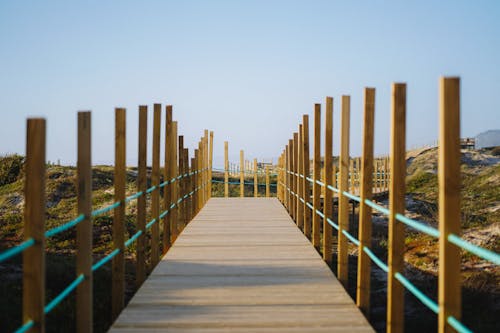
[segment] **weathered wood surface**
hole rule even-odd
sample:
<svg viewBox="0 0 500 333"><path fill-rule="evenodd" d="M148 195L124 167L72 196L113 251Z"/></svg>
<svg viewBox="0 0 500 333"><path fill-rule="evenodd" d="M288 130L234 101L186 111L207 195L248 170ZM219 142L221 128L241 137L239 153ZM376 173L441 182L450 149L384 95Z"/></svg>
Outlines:
<svg viewBox="0 0 500 333"><path fill-rule="evenodd" d="M186 228L124 310L109 332L276 332L374 332L371 327L316 251L291 220L283 206L274 198L212 198L198 215Z"/></svg>

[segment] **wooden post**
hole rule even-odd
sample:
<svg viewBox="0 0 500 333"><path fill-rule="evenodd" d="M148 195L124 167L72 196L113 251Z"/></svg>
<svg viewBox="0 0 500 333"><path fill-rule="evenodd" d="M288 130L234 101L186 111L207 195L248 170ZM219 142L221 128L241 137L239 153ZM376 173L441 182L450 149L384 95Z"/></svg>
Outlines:
<svg viewBox="0 0 500 333"><path fill-rule="evenodd" d="M253 165L254 173L254 197L258 197L258 185L257 168L257 160L258 159L254 158L254 167Z"/></svg>
<svg viewBox="0 0 500 333"><path fill-rule="evenodd" d="M46 210L45 188L46 168L46 119L36 118L27 120L26 164L25 169L26 174L24 188L25 192L24 227L24 234L25 240L33 239L35 244L23 252L23 322L33 321L34 325L30 332L45 332L45 315L44 311L45 303L45 240L44 233Z"/></svg>
<svg viewBox="0 0 500 333"><path fill-rule="evenodd" d="M347 288L348 278L348 254L347 241L346 237L342 234L342 230L349 230L349 202L347 197L343 193L344 191L348 191L349 163L349 147L350 125L350 96L346 96L342 96L341 125L340 152L339 166L340 170L339 191L339 203L338 220L339 224L338 237L338 267L337 269L339 281Z"/></svg>
<svg viewBox="0 0 500 333"><path fill-rule="evenodd" d="M190 201L191 203L191 219L193 219L196 215L196 190L195 192L196 186L196 176L194 173L191 177L191 191L193 191L193 194ZM196 161L195 157L191 157L191 172L194 172L196 169Z"/></svg>
<svg viewBox="0 0 500 333"><path fill-rule="evenodd" d="M404 227L402 223L396 221L395 215L399 213L404 215L405 209L405 188L406 164L406 84L398 83L392 85L391 128L391 169L393 173L389 195L389 208L390 212L389 217L388 244L388 266L387 321L387 332L403 332L404 328L404 288L399 281L395 279L395 273L404 273L404 240L405 236Z"/></svg>
<svg viewBox="0 0 500 333"><path fill-rule="evenodd" d="M269 166L266 166L265 169L266 188L266 197L270 197L270 187L269 170Z"/></svg>
<svg viewBox="0 0 500 333"><path fill-rule="evenodd" d="M200 203L199 196L199 192L198 188L200 183L200 180L199 173L196 173L194 178L195 186L195 216L199 211ZM194 162L195 168L195 172L199 170L199 149L195 149L195 157Z"/></svg>
<svg viewBox="0 0 500 333"><path fill-rule="evenodd" d="M170 218L170 227L171 243L173 243L177 237L178 233L177 229L178 225L178 210L177 206L178 194L178 186L179 182L177 179L170 188L171 192L171 204L176 204L170 211L167 215L171 215ZM172 178L176 178L178 175L178 158L177 153L178 131L178 125L177 121L172 121L172 139L170 160L171 166Z"/></svg>
<svg viewBox="0 0 500 333"><path fill-rule="evenodd" d="M224 166L225 170L224 175L224 195L226 198L229 197L229 170L228 151L228 141L225 141L224 144Z"/></svg>
<svg viewBox="0 0 500 333"><path fill-rule="evenodd" d="M165 156L164 179L170 181L171 181L174 176L174 159L172 158L173 154L173 139L174 141L173 132L172 107L171 105L166 105L166 121L165 144ZM165 254L171 246L171 227L173 219L170 207L172 202L172 192L173 184L170 183L164 187L164 196L163 209L170 211L163 219L163 253Z"/></svg>
<svg viewBox="0 0 500 333"><path fill-rule="evenodd" d="M294 198L292 193L293 189L293 178L294 180L293 171L293 139L289 139L288 150L288 166L289 172L287 176L288 176L288 183L289 189L288 193L289 201L289 213L292 218L293 218L294 206Z"/></svg>
<svg viewBox="0 0 500 333"><path fill-rule="evenodd" d="M283 175L283 179L285 184L284 187L284 202L288 212L290 212L289 192L288 189L290 187L289 180L289 173L288 175L289 167L289 145L287 144L285 148L285 153L284 158L285 156L284 167L285 169Z"/></svg>
<svg viewBox="0 0 500 333"><path fill-rule="evenodd" d="M115 153L114 198L115 202L120 202L120 205L114 209L113 226L113 247L120 252L112 259L112 322L116 319L122 310L124 306L125 278L125 268L124 253L125 249L124 242L125 199L126 171L126 110L123 108L115 108Z"/></svg>
<svg viewBox="0 0 500 333"><path fill-rule="evenodd" d="M356 194L356 190L355 185L356 187L356 181L355 183L356 178L354 174L354 159L351 158L350 162L349 160L349 180L351 184L349 191L350 192L353 194Z"/></svg>
<svg viewBox="0 0 500 333"><path fill-rule="evenodd" d="M77 288L76 293L76 321L77 331L81 333L86 332L92 332L93 328L93 298L92 251L92 231L93 229L91 216L92 206L92 181L91 158L91 112L78 112L78 151L77 168L78 214L84 214L85 219L77 225L77 243L76 276L84 275L85 279Z"/></svg>
<svg viewBox="0 0 500 333"><path fill-rule="evenodd" d="M303 176L303 145L302 132L303 126L301 123L299 126L298 137L297 160L297 172L299 175L297 178L297 191L298 195L296 216L297 220L297 225L302 231L304 227L304 205L302 200L304 200L303 189L303 182L301 176Z"/></svg>
<svg viewBox="0 0 500 333"><path fill-rule="evenodd" d="M305 202L310 202L310 184L306 177L310 177L310 165L309 142L309 115L303 115L303 153L303 172L304 176L303 181L303 194ZM304 232L307 238L311 238L312 225L311 224L311 212L308 206L304 204Z"/></svg>
<svg viewBox="0 0 500 333"><path fill-rule="evenodd" d="M460 79L456 77L440 78L440 123L439 146L439 228L440 232L439 245L439 315L438 324L439 332L450 332L454 331L447 322L447 317L452 316L457 320L461 320L461 277L460 266L461 262L460 249L454 245L448 242L448 236L452 234L460 236L461 232L460 199L460 181L461 177L460 162Z"/></svg>
<svg viewBox="0 0 500 333"><path fill-rule="evenodd" d="M203 150L204 155L203 156L203 169L205 169L203 173L204 177L204 188L203 192L204 194L204 198L203 205L208 201L209 195L209 187L210 187L208 183L209 175L210 172L208 167L209 165L209 132L206 128L204 131Z"/></svg>
<svg viewBox="0 0 500 333"><path fill-rule="evenodd" d="M153 116L152 162L151 185L158 187L151 193L151 217L157 220L157 223L154 223L151 228L152 232L151 237L151 265L153 269L159 261L160 255L159 239L160 237L159 226L160 204L160 195L158 186L160 182L160 146L161 124L161 104L154 104Z"/></svg>
<svg viewBox="0 0 500 333"><path fill-rule="evenodd" d="M187 178L186 179L186 193L188 196L186 199L186 208L185 206L186 214L186 223L192 222L191 221L193 217L191 214L192 211L191 206L191 198L193 198L188 195L192 191L191 186L191 178L189 174L191 171L189 165L189 150L188 148L184 148L184 165L186 169L186 173L188 174Z"/></svg>
<svg viewBox="0 0 500 333"><path fill-rule="evenodd" d="M332 149L333 141L333 97L326 97L325 126L325 147L324 168L325 180L324 178L325 190L323 213L324 214L323 225L323 260L330 266L332 263L333 258L332 243L332 226L328 223L327 218L332 218L332 207L333 203L332 198L332 191L326 187L332 184L332 168L333 160L332 162L333 148Z"/></svg>
<svg viewBox="0 0 500 333"><path fill-rule="evenodd" d="M244 197L244 151L242 150L240 150L240 197Z"/></svg>
<svg viewBox="0 0 500 333"><path fill-rule="evenodd" d="M146 269L145 265L146 261L145 251L146 233L146 201L147 179L147 106L142 104L139 108L139 122L138 145L138 166L137 191L144 194L137 199L137 229L143 232L142 233L137 240L136 253L136 287L139 288L145 280L146 274Z"/></svg>
<svg viewBox="0 0 500 333"><path fill-rule="evenodd" d="M320 210L320 200L321 190L320 185L316 183L321 177L321 149L320 145L321 139L321 104L314 104L314 142L313 165L313 201L312 224L312 239L313 245L319 252L320 246L320 216L315 212Z"/></svg>
<svg viewBox="0 0 500 333"><path fill-rule="evenodd" d="M372 219L371 215L372 211L370 207L364 203L366 199L371 200L373 187L373 167L374 145L374 126L375 92L375 88L365 88L364 101L363 142L362 151L360 191L359 232L358 231L359 240L357 278L357 305L367 317L369 316L370 304L370 289L371 267L371 262L369 257L363 250L364 247L371 247ZM357 164L359 171L359 163L355 163Z"/></svg>
<svg viewBox="0 0 500 333"><path fill-rule="evenodd" d="M184 175L185 171L184 160L184 136L179 134L178 139L178 152L179 160L178 158L179 168L179 175ZM185 209L185 201L183 201L178 205L179 233L183 229L186 223ZM182 198L184 194L185 177L182 177L179 182L179 194L178 198Z"/></svg>
<svg viewBox="0 0 500 333"><path fill-rule="evenodd" d="M332 167L332 185L335 189L336 188L338 187L337 180L337 166L334 164Z"/></svg>
<svg viewBox="0 0 500 333"><path fill-rule="evenodd" d="M293 193L294 191L293 199L294 205L293 209L293 214L292 216L294 221L297 223L297 219L298 203L299 202L298 197L298 175L297 177L298 171L298 133L294 133L293 136L293 174L294 172L293 179Z"/></svg>
<svg viewBox="0 0 500 333"><path fill-rule="evenodd" d="M203 181L201 172L202 166L202 164L201 139L198 144L197 163L197 169L199 172L197 175L197 187L198 189L197 194L198 192L197 201L197 209L198 213L201 210L203 197L201 186Z"/></svg>
<svg viewBox="0 0 500 333"><path fill-rule="evenodd" d="M213 159L213 131L210 131L210 146L209 151L210 149L209 156L209 182L208 184L209 188L208 192L209 194L209 198L213 197L212 196L212 179Z"/></svg>

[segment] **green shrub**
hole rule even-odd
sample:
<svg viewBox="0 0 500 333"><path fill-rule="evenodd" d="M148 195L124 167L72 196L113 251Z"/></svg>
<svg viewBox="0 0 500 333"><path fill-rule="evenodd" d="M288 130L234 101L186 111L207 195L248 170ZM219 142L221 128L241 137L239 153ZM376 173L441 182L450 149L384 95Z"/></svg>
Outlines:
<svg viewBox="0 0 500 333"><path fill-rule="evenodd" d="M25 158L22 156L15 154L11 155L7 155L0 158L0 186L1 186L15 182L20 176L22 174Z"/></svg>

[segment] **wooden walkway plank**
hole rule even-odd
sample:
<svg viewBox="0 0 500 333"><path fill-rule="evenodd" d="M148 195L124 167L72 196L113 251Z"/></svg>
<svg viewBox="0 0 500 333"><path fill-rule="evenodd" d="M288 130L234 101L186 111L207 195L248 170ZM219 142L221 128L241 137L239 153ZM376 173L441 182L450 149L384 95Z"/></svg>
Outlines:
<svg viewBox="0 0 500 333"><path fill-rule="evenodd" d="M373 332L372 328L311 244L295 225L280 202L275 198L212 198L183 232L136 294L111 328L110 332L275 332Z"/></svg>

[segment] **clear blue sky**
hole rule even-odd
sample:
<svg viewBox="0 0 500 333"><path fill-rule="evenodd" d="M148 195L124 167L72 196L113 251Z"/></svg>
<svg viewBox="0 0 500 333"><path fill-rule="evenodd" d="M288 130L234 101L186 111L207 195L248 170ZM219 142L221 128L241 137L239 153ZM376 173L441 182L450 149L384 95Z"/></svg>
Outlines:
<svg viewBox="0 0 500 333"><path fill-rule="evenodd" d="M93 163L113 163L113 110L116 105L126 107L128 112L128 164L135 165L137 153L137 105L157 102L173 104L175 118L191 149L206 127L215 131L215 153L218 162L223 154L223 140L229 140L231 155L235 161L240 148L244 149L248 157L269 158L279 154L304 113L311 113L315 102L323 103L326 95L334 96L335 150L338 146L339 97L344 93L352 96L352 155L360 154L362 101L363 87L376 87L376 153L387 153L389 146L390 84L397 81L408 83L408 147L429 143L437 138L438 79L440 75L459 75L462 80L462 136L473 136L485 130L500 128L500 1L153 1L27 1L1 0L0 5L0 153L25 152L25 119L29 116L45 116L48 120L48 160L75 163L76 150L76 110L93 110Z"/></svg>

